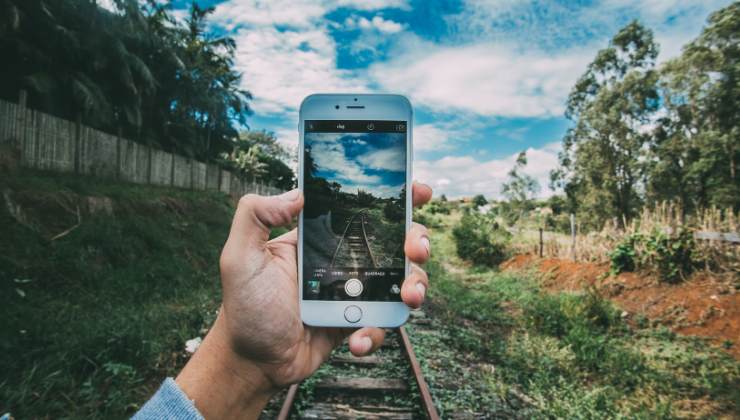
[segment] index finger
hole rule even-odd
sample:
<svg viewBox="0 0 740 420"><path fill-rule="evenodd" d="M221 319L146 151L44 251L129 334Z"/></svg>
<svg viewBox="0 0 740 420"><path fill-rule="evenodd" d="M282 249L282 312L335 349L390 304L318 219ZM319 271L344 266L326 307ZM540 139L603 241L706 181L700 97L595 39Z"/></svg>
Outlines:
<svg viewBox="0 0 740 420"><path fill-rule="evenodd" d="M414 207L419 207L425 204L431 200L432 194L432 189L428 185L414 181L412 188L412 199Z"/></svg>

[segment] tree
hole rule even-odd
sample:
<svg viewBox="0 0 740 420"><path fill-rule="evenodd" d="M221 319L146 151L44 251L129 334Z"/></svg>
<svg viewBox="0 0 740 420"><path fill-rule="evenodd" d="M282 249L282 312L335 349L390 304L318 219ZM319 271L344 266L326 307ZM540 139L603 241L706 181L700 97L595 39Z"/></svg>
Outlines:
<svg viewBox="0 0 740 420"><path fill-rule="evenodd" d="M508 181L502 185L502 193L514 207L521 209L540 191L540 185L533 177L523 172L527 165L526 151L523 151L518 154L514 167L508 172Z"/></svg>
<svg viewBox="0 0 740 420"><path fill-rule="evenodd" d="M278 141L272 132L262 131L244 131L239 134L238 140L232 142L232 152L221 154L222 162L227 165L232 165L240 170L251 179L267 181L278 188L291 189L295 187L295 176L293 170L284 162L291 157L289 153Z"/></svg>
<svg viewBox="0 0 740 420"><path fill-rule="evenodd" d="M632 219L641 205L645 174L643 160L645 147L650 141L649 125L659 105L657 88L658 74L654 67L658 51L652 32L634 20L620 30L611 41L608 47L599 51L587 70L576 83L567 100L566 117L574 122L574 126L568 130L563 140L563 149L559 157L560 165L551 175L554 185L563 187L571 203L577 206L581 219L593 227L600 227L608 218L617 217L620 221Z"/></svg>
<svg viewBox="0 0 740 420"><path fill-rule="evenodd" d="M480 194L475 196L474 196L472 200L472 203L476 208L482 206L486 205L488 202L484 196Z"/></svg>
<svg viewBox="0 0 740 420"><path fill-rule="evenodd" d="M651 201L677 200L685 213L713 205L724 208L730 207L736 210L740 207L740 189L738 185L737 168L740 151L740 55L740 2L711 13L708 23L698 38L684 46L681 56L666 63L661 70L662 75L661 88L665 112L655 132L655 140L651 147L650 170L647 190Z"/></svg>
<svg viewBox="0 0 740 420"><path fill-rule="evenodd" d="M115 0L116 11L99 8L95 0L0 0L0 55L4 57L0 72L0 97L17 99L19 88L28 90L28 106L68 119L81 118L85 124L110 132L121 130L125 136L137 141L160 146L167 150L206 160L228 151L239 126L246 126L246 118L251 112L248 105L251 95L240 88L242 78L233 65L235 46L233 39L206 31L207 19L214 8L202 8L193 2L184 23L172 17L170 3L157 0Z"/></svg>

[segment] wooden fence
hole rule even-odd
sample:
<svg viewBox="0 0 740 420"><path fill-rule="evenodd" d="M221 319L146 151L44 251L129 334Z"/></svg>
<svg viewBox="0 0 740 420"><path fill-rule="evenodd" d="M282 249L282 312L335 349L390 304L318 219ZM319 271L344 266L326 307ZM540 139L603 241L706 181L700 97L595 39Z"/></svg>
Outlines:
<svg viewBox="0 0 740 420"><path fill-rule="evenodd" d="M20 162L22 166L38 169L117 179L135 183L177 187L198 190L217 190L235 196L251 193L274 195L281 193L280 189L260 183L250 182L237 174L213 164L208 164L153 148L127 139L37 111L25 107L24 94L18 104L0 100L0 145L11 146L20 152Z"/></svg>

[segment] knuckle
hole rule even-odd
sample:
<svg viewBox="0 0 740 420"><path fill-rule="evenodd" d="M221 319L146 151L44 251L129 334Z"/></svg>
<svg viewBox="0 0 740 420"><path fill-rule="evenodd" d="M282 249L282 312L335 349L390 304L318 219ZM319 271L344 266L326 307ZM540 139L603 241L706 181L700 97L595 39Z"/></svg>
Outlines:
<svg viewBox="0 0 740 420"><path fill-rule="evenodd" d="M258 197L256 194L251 193L243 195L240 199L239 198L238 207L247 208L249 208L253 206Z"/></svg>

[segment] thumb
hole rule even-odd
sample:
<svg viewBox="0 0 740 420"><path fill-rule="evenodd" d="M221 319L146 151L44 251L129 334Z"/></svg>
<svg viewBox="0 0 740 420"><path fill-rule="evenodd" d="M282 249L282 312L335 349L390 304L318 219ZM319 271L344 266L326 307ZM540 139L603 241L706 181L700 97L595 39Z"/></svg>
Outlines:
<svg viewBox="0 0 740 420"><path fill-rule="evenodd" d="M297 216L303 207L303 193L297 188L277 196L261 196L253 194L247 194L240 199L235 213L228 239L229 245L233 245L238 249L242 250L261 249L268 240L271 228L289 224L295 216Z"/></svg>

